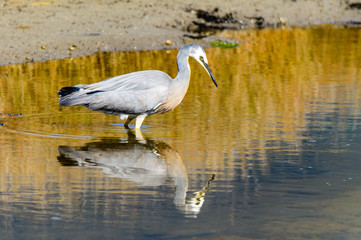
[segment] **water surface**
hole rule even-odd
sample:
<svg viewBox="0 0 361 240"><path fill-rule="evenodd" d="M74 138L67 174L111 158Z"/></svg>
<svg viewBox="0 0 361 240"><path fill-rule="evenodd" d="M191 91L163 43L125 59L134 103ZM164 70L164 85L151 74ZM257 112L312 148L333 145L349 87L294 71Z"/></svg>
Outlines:
<svg viewBox="0 0 361 240"><path fill-rule="evenodd" d="M124 129L118 117L95 112L79 107L66 108L58 105L56 91L62 87L83 83L92 83L117 75L139 70L152 69L163 70L175 78L177 50L163 51L100 53L85 57L7 66L0 66L0 233L6 239L268 239L361 239L361 196L360 192L361 150L361 73L361 30L356 28L347 29L326 26L306 29L271 29L221 33L220 37L237 38L241 46L235 49L206 48L211 68L219 85L217 89L200 66L191 59L192 77L188 93L182 103L172 112L147 118L142 129L142 134Z"/></svg>

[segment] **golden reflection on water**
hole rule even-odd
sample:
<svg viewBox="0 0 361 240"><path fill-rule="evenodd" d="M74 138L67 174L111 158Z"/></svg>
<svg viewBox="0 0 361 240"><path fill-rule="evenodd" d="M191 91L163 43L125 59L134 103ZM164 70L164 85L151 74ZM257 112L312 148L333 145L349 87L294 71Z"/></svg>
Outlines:
<svg viewBox="0 0 361 240"><path fill-rule="evenodd" d="M361 61L354 61L361 58L361 38L360 29L324 28L315 29L272 29L257 31L224 32L219 36L237 38L241 46L235 49L207 48L206 52L212 70L219 85L217 90L200 66L191 60L192 75L189 90L182 104L172 112L147 118L143 134L152 139L162 139L181 155L188 173L208 173L199 179L204 185L212 173L223 172L227 166L227 176L220 176L226 179L234 179L237 169L241 169L242 178L247 179L250 170L258 166L264 176L269 173L267 150L275 148L297 156L305 137L302 133L310 126L309 118L317 111L336 111L341 115L360 116L361 88ZM93 83L117 75L139 70L158 69L166 72L173 78L176 74L176 50L163 51L102 53L78 58L5 66L0 66L0 122L5 125L0 127L0 142L3 149L0 154L0 191L15 193L1 196L1 201L9 203L23 200L28 194L22 190L27 186L35 190L36 196L29 192L29 198L35 199L45 209L52 204L48 194L59 194L63 197L56 198L57 204L74 206L86 190L70 187L94 176L104 182L94 184L99 188L110 188L114 184L121 185L122 193L133 187L134 183L121 181L114 178L105 178L102 171L90 171L79 168L63 168L56 160L58 156L58 146L84 146L93 138L124 137L127 133L123 127L115 124L122 123L118 117L91 113L88 109L77 107L67 108L58 106L57 90L62 87L83 83ZM335 128L345 128L345 121L337 121ZM134 205L136 197L128 199ZM320 129L327 123L319 122ZM296 162L300 160L296 157L291 160Z"/></svg>
<svg viewBox="0 0 361 240"><path fill-rule="evenodd" d="M207 50L210 65L220 87L215 89L205 72L192 60L191 65L193 72L190 87L183 104L174 111L164 115L153 116L144 123L150 127L149 132L152 137L169 137L187 141L177 141L175 146L178 151L183 151L188 140L192 139L198 147L208 151L207 158L197 160L199 165L193 167L217 169L223 166L222 160L225 153L238 152L243 160L253 153L257 153L267 172L265 153L268 141L284 141L293 149L297 149L302 139L298 132L304 130L308 116L317 104L330 103L348 104L360 102L360 61L349 61L360 56L361 49L359 29L324 28L322 29L298 29L226 32L221 35L240 39L240 47L230 50L212 48ZM1 67L0 106L2 114L24 114L19 117L2 117L5 124L4 130L10 129L47 135L57 134L98 136L116 136L120 133L104 128L110 124L122 123L117 117L112 116L84 114L80 116L74 112L91 113L80 107L66 108L58 106L56 91L62 87L82 83L93 83L112 76L134 71L148 69L157 69L165 71L173 78L176 74L176 50L165 51L105 53L71 59L5 66ZM15 149L22 145L22 137L17 137L13 145ZM352 115L359 115L359 108L352 108ZM338 111L350 111L346 106ZM337 43L340 39L348 44ZM349 31L356 32L349 35Z"/></svg>

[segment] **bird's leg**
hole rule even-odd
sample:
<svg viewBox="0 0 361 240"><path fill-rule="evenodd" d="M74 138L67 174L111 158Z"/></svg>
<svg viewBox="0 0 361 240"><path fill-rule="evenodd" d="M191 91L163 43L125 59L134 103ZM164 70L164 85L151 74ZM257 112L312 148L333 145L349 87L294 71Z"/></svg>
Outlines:
<svg viewBox="0 0 361 240"><path fill-rule="evenodd" d="M136 138L137 142L138 142L142 144L146 144L146 140L144 138L140 129L138 128L136 128L135 131Z"/></svg>
<svg viewBox="0 0 361 240"><path fill-rule="evenodd" d="M129 124L135 117L129 115L125 123L124 122L124 127L127 129L129 129Z"/></svg>
<svg viewBox="0 0 361 240"><path fill-rule="evenodd" d="M140 115L136 117L136 124L135 128L137 129L141 129L140 128L144 120L147 115L143 114L145 115Z"/></svg>

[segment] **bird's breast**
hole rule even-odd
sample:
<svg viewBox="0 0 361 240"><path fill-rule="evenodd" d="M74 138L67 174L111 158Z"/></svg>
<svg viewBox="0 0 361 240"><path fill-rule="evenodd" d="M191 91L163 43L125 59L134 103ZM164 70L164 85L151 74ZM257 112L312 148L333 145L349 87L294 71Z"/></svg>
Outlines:
<svg viewBox="0 0 361 240"><path fill-rule="evenodd" d="M163 103L159 105L159 106L157 109L157 113L165 113L174 109L175 107L179 105L179 104L183 99L185 95L186 91L171 91L169 95Z"/></svg>

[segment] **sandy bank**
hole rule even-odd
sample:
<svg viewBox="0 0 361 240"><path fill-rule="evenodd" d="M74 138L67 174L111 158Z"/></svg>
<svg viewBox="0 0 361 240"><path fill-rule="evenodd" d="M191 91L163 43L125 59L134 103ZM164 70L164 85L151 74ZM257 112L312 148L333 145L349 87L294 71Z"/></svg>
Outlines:
<svg viewBox="0 0 361 240"><path fill-rule="evenodd" d="M253 27L252 17L262 17L266 23L271 25L280 22L280 18L285 20L287 25L301 25L327 23L342 23L352 21L361 21L361 11L357 2L341 0L251 0L232 0L228 1L218 0L197 1L185 0L150 0L146 1L136 0L117 1L113 0L52 0L48 1L24 0L10 0L0 4L0 30L2 34L0 42L0 64L7 64L16 62L33 61L83 55L98 51L136 50L178 47L190 42L206 43L208 39L196 40L184 36L194 20L198 20L195 13L189 9L200 9L211 11L218 7L217 15L222 16L231 13L233 18L242 23L242 28ZM166 45L166 40L171 40L171 45Z"/></svg>

